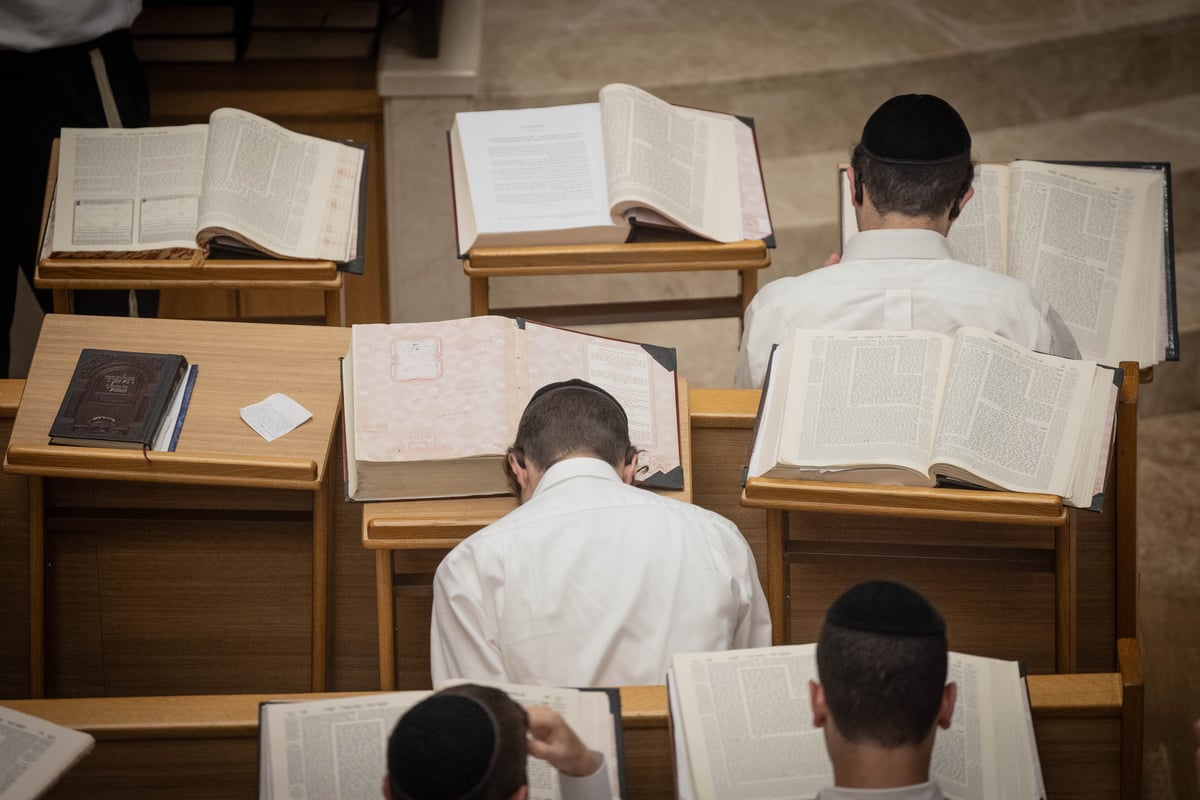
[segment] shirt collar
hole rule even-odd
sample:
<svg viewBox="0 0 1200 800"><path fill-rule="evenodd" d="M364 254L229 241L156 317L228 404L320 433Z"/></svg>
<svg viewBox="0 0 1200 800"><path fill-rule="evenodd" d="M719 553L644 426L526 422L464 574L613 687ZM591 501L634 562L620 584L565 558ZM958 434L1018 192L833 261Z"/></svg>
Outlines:
<svg viewBox="0 0 1200 800"><path fill-rule="evenodd" d="M842 261L877 259L954 259L948 240L938 232L926 229L873 229L855 234L844 246Z"/></svg>
<svg viewBox="0 0 1200 800"><path fill-rule="evenodd" d="M536 497L552 487L572 478L579 477L588 477L604 479L620 482L620 477L611 465L598 458L585 456L566 458L554 464L546 470L534 491L532 497Z"/></svg>

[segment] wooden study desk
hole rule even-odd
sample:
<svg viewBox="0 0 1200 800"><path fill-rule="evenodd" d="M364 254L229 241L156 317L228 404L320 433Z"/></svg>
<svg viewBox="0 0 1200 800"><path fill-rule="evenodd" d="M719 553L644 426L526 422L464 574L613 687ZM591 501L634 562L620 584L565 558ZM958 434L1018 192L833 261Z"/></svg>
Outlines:
<svg viewBox="0 0 1200 800"><path fill-rule="evenodd" d="M422 640L418 655L406 664L405 673L410 677L403 684L427 685L429 681L428 645L429 639L429 587L434 573L443 556L466 537L498 519L516 507L516 499L511 496L493 496L364 503L362 515L362 543L376 552L376 603L379 650L379 674L380 690L396 689L396 592L417 586L419 595L409 613L400 615L407 626L406 637ZM692 468L687 381L679 378L677 392L680 427L679 432L684 488L678 491L661 490L664 495L686 502L692 502Z"/></svg>
<svg viewBox="0 0 1200 800"><path fill-rule="evenodd" d="M95 735L97 747L48 792L46 798L130 798L177 800L181 797L250 799L258 795L258 705L265 700L311 700L320 695L257 694L160 697L127 697L0 701L2 705ZM1029 676L1028 687L1039 754L1048 796L1057 800L1139 800L1142 747L1142 676L1136 640L1122 640L1120 672ZM675 796L666 688L662 686L621 686L622 726L629 800L666 800Z"/></svg>
<svg viewBox="0 0 1200 800"><path fill-rule="evenodd" d="M769 251L761 239L725 244L698 241L678 242L641 242L612 245L577 245L553 247L498 247L473 249L463 261L463 270L470 280L470 304L472 316L491 314L530 318L552 324L577 325L731 317L742 318L745 309L757 291L757 271L770 265ZM541 277L633 273L686 272L737 271L739 292L730 296L524 307L492 308L490 301L489 281L493 278L532 276Z"/></svg>
<svg viewBox="0 0 1200 800"><path fill-rule="evenodd" d="M989 496L1004 504L1010 520L998 513L978 515L947 500L941 509L924 507L920 491L873 486L841 487L816 482L798 490L805 496L773 495L771 483L742 491L741 465L746 464L760 392L753 390L694 390L690 400L697 502L735 521L754 549L763 585L771 600L776 633L790 643L815 642L826 608L845 589L862 579L891 578L909 583L931 599L947 619L953 650L1022 661L1034 673L1060 670L1068 665L1067 647L1073 647L1073 670L1110 672L1115 666L1115 639L1132 635L1136 621L1136 458L1137 368L1132 366L1121 389L1115 452L1109 470L1105 509L1099 513L1062 508L1057 498L1001 493L967 492L970 504ZM1070 566L1071 579L1057 567Z"/></svg>
<svg viewBox="0 0 1200 800"><path fill-rule="evenodd" d="M349 348L350 331L345 328L60 315L45 317L4 460L4 471L29 476L30 628L31 695L38 697L45 692L46 535L56 529L142 537L121 557L132 558L93 578L102 592L110 576L114 581L154 579L154 569L164 570L163 582L139 584L149 594L126 613L128 652L111 654L111 659L137 659L145 625L163 625L153 604L165 604L158 592L201 597L203 591L237 591L233 586L209 586L189 570L224 569L221 557L205 563L206 548L261 548L258 539L303 525L312 532L310 630L304 631L312 690L325 689L327 576L331 501L326 469L340 411L338 360ZM47 435L82 347L182 353L199 373L177 449L172 453L48 445ZM276 392L287 394L311 412L313 418L273 442L266 442L239 418L239 409ZM144 564L131 554L162 553L165 559L205 523L222 532L189 552L178 573ZM247 581L245 605L252 610L257 602L287 604L295 589L253 583L263 566L250 562L240 568ZM72 609L80 619L64 616L64 624L100 623L97 609ZM265 660L287 661L290 655L269 650L277 642L263 642ZM177 668L169 661L150 665L148 675ZM192 621L204 622L204 609L190 608ZM220 631L198 630L194 633L220 639ZM172 585L172 575L187 585ZM184 643L190 631L180 631Z"/></svg>

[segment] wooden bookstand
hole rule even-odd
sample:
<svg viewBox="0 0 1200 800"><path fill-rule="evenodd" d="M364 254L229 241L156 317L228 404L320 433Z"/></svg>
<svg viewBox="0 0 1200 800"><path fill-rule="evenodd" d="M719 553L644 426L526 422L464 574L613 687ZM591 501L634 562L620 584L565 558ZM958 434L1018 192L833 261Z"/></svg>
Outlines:
<svg viewBox="0 0 1200 800"><path fill-rule="evenodd" d="M747 480L742 495L742 505L766 510L767 594L773 625L773 641L777 644L791 643L790 567L794 564L905 556L989 564L993 567L1053 572L1054 579L1055 671L1074 672L1077 667L1078 584L1080 565L1079 540L1081 529L1097 525L1100 514L1064 507L1060 497L1052 495L757 478ZM1125 362L1117 412L1115 445L1106 492L1106 514L1114 514L1116 637L1130 637L1136 628L1136 438L1139 371L1136 362ZM895 534L885 525L859 531L858 535L832 534L816 525L804 525L802 535L793 537L797 514L820 514L900 520L948 521L962 525L926 538L917 533ZM985 534L986 528L997 525L1022 526L1023 532L1002 537ZM1039 536L1038 529L1051 529L1052 537Z"/></svg>
<svg viewBox="0 0 1200 800"><path fill-rule="evenodd" d="M314 691L326 688L328 570L333 483L326 469L342 405L336 366L349 347L349 329L179 320L48 315L44 321L4 459L4 472L29 476L30 694L42 697L46 687L46 591L50 533L70 526L62 520L82 519L113 535L160 530L186 532L195 520L216 520L230 530L242 524L249 533L288 523L312 531L309 684ZM47 444L48 432L83 346L136 351L151 343L160 351L183 353L199 373L176 452L148 452ZM312 420L268 443L239 419L238 409L277 391L284 392L312 412ZM184 536L174 536L164 557L185 558ZM182 592L182 587L155 585L154 591ZM60 491L66 483L82 487L84 491ZM234 506L225 506L231 495L240 495ZM257 577L253 570L244 574L249 582Z"/></svg>
<svg viewBox="0 0 1200 800"><path fill-rule="evenodd" d="M64 258L39 257L34 276L34 287L53 290L54 313L74 313L73 292L77 289L148 289L153 290L191 288L225 290L258 289L302 289L321 290L324 294L324 324L335 327L341 325L343 277L335 262L320 260L260 259L206 259L203 252L197 249L188 256L162 259L119 259L78 257ZM55 138L52 147L39 242L44 242L57 179L59 140Z"/></svg>
<svg viewBox="0 0 1200 800"><path fill-rule="evenodd" d="M740 318L757 289L757 271L770 265L769 251L761 239L726 244L703 241L664 242L640 242L610 245L577 245L550 247L516 247L474 248L463 261L463 269L470 280L471 316L496 314L513 317L527 317L551 324L576 325L733 317ZM740 288L736 295L716 297L667 299L627 302L492 308L489 297L489 279L522 276L548 276L705 271L738 271Z"/></svg>

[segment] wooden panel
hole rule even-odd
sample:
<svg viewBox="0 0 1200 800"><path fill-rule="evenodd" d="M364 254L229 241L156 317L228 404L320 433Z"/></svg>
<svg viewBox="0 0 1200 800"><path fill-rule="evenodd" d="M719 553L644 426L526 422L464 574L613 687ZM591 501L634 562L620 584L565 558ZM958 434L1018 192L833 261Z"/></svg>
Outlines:
<svg viewBox="0 0 1200 800"><path fill-rule="evenodd" d="M330 566L329 609L330 644L329 689L333 691L360 690L378 688L378 666L374 574L374 554L361 545L361 524L362 504L343 501L343 482L337 477L333 492L332 562ZM328 473L334 477L343 475L341 434L340 429L334 440Z"/></svg>
<svg viewBox="0 0 1200 800"><path fill-rule="evenodd" d="M1089 800L1102 797L1117 798L1119 793L1121 761L1120 754L1120 718L1088 719L1084 725L1077 719L1035 719L1035 731L1040 757L1043 762L1047 796L1056 800ZM1045 768L1046 764L1054 764L1053 770Z"/></svg>
<svg viewBox="0 0 1200 800"><path fill-rule="evenodd" d="M310 663L311 535L307 522L292 523L291 530L243 523L216 522L179 529L176 523L140 530L114 530L108 520L97 519L89 532L55 531L49 538L50 562L47 603L50 619L48 642L49 692L58 696L87 696L210 692L301 691L308 687Z"/></svg>
<svg viewBox="0 0 1200 800"><path fill-rule="evenodd" d="M75 536L52 537L46 548L46 692L52 696L82 697L101 696L105 694L103 662L103 634L95 535L91 532Z"/></svg>
<svg viewBox="0 0 1200 800"><path fill-rule="evenodd" d="M862 557L856 559L834 558L815 560L808 564L794 564L790 571L791 643L816 642L826 609L844 591L862 580L887 579L902 581L926 596L946 619L951 649L991 657L1023 661L1030 672L1051 673L1055 668L1054 607L1054 582L1052 574L989 570L966 562L950 563L943 559Z"/></svg>
<svg viewBox="0 0 1200 800"><path fill-rule="evenodd" d="M396 689L426 689L431 687L430 656L430 621L432 613L432 589L431 576L422 584L398 587L393 593L395 630L395 657Z"/></svg>
<svg viewBox="0 0 1200 800"><path fill-rule="evenodd" d="M257 738L215 738L101 741L89 756L43 796L48 800L127 800L132 797L147 800L252 800L258 797Z"/></svg>
<svg viewBox="0 0 1200 800"><path fill-rule="evenodd" d="M1091 671L1111 671L1116 669L1116 653L1114 643L1118 636L1116 625L1117 566L1116 559L1116 525L1118 520L1115 457L1109 464L1105 490L1105 503L1102 513L1075 511L1078 535L1078 593L1076 615L1078 629L1077 644L1078 669Z"/></svg>
<svg viewBox="0 0 1200 800"><path fill-rule="evenodd" d="M754 552L761 585L765 588L767 580L766 527L765 511L741 505L742 467L748 453L751 431L749 427L725 427L694 426L692 431L693 447L692 465L695 503L722 515L736 524ZM692 392L693 404L698 393Z"/></svg>
<svg viewBox="0 0 1200 800"><path fill-rule="evenodd" d="M29 586L28 495L28 480L25 476L0 473L0 590L3 594L4 624L0 625L0 697L26 697L29 689L28 659L29 655L29 623L28 590ZM24 380L0 379L0 451L7 448L18 403L24 388Z"/></svg>

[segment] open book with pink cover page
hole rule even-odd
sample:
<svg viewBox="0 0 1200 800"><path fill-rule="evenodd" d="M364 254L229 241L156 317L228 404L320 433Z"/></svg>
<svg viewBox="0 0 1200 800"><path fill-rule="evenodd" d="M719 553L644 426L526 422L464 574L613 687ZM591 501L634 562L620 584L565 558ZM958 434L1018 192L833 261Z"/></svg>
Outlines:
<svg viewBox="0 0 1200 800"><path fill-rule="evenodd" d="M640 449L638 481L647 487L683 489L674 349L601 337L495 315L437 322L354 325L350 351L342 362L346 456L346 496L352 500L381 500L507 494L508 487L501 463L515 436L517 424L531 394L546 383L580 377L613 393L628 414L632 443Z"/></svg>

